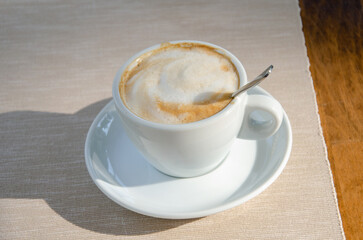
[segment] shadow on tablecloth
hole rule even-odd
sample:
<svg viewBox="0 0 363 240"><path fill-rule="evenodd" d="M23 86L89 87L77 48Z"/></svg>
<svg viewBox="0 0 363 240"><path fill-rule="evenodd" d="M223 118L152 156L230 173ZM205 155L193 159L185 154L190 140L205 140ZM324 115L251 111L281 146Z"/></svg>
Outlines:
<svg viewBox="0 0 363 240"><path fill-rule="evenodd" d="M1 185L0 198L31 199L44 199L55 212L68 221L82 228L102 233L117 235L139 235L162 231L180 226L195 220L167 220L148 217L132 212L114 203L101 193L92 181L87 171L84 159L84 147L86 135L93 120L101 109L111 100L106 99L88 106L74 114L66 114L29 111L19 111L0 114L0 143L2 151L0 153L0 173ZM15 202L13 208L17 209Z"/></svg>

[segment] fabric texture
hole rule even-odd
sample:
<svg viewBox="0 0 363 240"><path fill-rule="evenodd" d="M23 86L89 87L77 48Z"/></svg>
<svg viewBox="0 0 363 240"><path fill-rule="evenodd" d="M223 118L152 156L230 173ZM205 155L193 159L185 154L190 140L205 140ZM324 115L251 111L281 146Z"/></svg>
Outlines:
<svg viewBox="0 0 363 240"><path fill-rule="evenodd" d="M115 238L134 239L340 239L344 238L335 192L319 121L308 63L297 1L282 0L212 1L123 1L29 1L16 0L0 2L0 198L0 239L111 239ZM86 169L83 152L86 134L94 118L111 98L112 81L119 67L134 54L148 46L172 40L200 40L216 44L227 49L239 58L251 79L272 63L275 67L273 73L260 85L281 102L291 121L293 134L293 146L290 160L280 177L265 191L255 198L235 208L207 217L189 220L171 220L157 219L140 215L120 207L101 193L92 181Z"/></svg>

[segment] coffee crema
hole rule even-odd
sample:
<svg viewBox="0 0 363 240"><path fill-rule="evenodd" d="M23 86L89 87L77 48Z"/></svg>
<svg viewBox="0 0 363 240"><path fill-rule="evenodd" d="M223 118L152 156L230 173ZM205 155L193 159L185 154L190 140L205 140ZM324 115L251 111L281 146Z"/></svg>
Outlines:
<svg viewBox="0 0 363 240"><path fill-rule="evenodd" d="M146 53L138 58L128 66L122 75L119 87L120 96L127 108L132 112L143 119L159 123L174 124L188 123L193 122L207 118L217 113L227 106L231 102L230 94L239 88L239 79L237 71L234 65L228 57L219 52L215 49L206 45L197 43L183 43L171 44L162 44L160 48Z"/></svg>

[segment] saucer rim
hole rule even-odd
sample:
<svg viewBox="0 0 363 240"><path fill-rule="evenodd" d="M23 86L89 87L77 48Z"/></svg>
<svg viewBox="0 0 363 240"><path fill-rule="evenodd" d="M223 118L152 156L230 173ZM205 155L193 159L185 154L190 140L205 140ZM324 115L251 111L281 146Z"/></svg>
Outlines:
<svg viewBox="0 0 363 240"><path fill-rule="evenodd" d="M292 146L292 134L291 123L284 109L283 112L283 122L286 122L287 139L286 150L283 158L279 166L271 176L267 180L254 190L241 197L229 202L218 205L209 209L199 211L185 212L170 212L170 211L159 213L138 208L135 208L132 204L128 204L113 196L101 186L94 170L90 163L92 158L90 155L90 143L92 136L101 117L108 112L112 105L116 108L113 98L109 103L107 103L97 115L93 121L88 131L85 143L85 148L84 150L86 166L90 176L93 181L103 194L104 194L110 199L119 205L125 208L140 214L153 217L165 219L190 219L203 217L227 210L240 205L250 200L258 195L268 188L281 174L287 163L291 154ZM260 87L257 87L248 93L254 92L254 94L263 94L272 97L268 92Z"/></svg>

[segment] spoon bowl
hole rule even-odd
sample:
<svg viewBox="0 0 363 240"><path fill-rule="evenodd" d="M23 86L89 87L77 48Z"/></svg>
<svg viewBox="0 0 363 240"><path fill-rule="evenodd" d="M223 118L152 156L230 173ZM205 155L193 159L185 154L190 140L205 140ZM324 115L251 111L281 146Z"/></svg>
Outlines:
<svg viewBox="0 0 363 240"><path fill-rule="evenodd" d="M266 78L272 72L273 66L274 65L271 65L259 75L252 81L246 84L241 87L236 91L232 93L228 92L226 93L212 92L205 92L200 94L195 98L194 103L194 104L199 105L206 105L227 100L235 97L251 88L256 86Z"/></svg>

